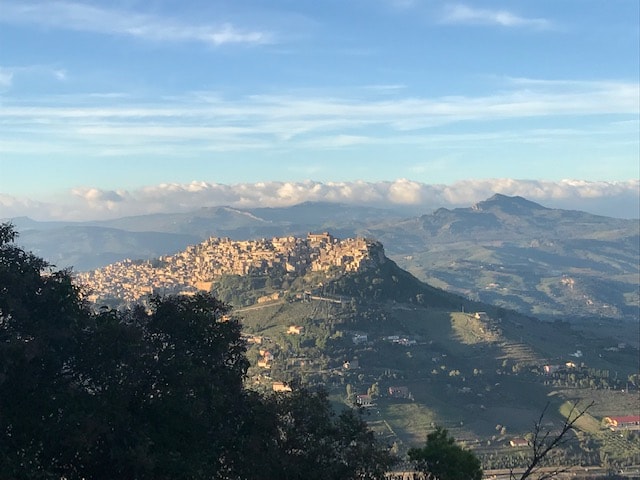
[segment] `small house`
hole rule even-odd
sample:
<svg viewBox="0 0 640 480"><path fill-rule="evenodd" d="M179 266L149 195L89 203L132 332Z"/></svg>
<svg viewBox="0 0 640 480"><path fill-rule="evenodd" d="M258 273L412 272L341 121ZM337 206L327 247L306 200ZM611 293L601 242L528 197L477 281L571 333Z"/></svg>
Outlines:
<svg viewBox="0 0 640 480"><path fill-rule="evenodd" d="M621 430L640 430L640 415L629 415L625 416L612 416L604 417L603 421L606 427L610 428L612 431Z"/></svg>
<svg viewBox="0 0 640 480"><path fill-rule="evenodd" d="M404 386L391 386L388 388L388 392L391 397L398 398L408 398L409 396L409 391L408 387Z"/></svg>
<svg viewBox="0 0 640 480"><path fill-rule="evenodd" d="M291 334L300 335L303 333L304 329L304 327L303 326L293 325L288 327L287 334Z"/></svg>
<svg viewBox="0 0 640 480"><path fill-rule="evenodd" d="M291 392L292 390L290 386L283 382L274 382L272 385L272 390L275 392Z"/></svg>
<svg viewBox="0 0 640 480"><path fill-rule="evenodd" d="M529 441L524 438L518 437L520 438L514 438L509 441L509 445L512 447L517 448L521 448L529 446Z"/></svg>
<svg viewBox="0 0 640 480"><path fill-rule="evenodd" d="M257 364L259 368L263 368L267 369L271 368L271 361L268 359L263 358L259 360Z"/></svg>
<svg viewBox="0 0 640 480"><path fill-rule="evenodd" d="M352 342L357 345L368 342L368 335L366 334L360 333L356 333L352 336Z"/></svg>
<svg viewBox="0 0 640 480"><path fill-rule="evenodd" d="M361 394L356 396L356 401L357 405L364 407L368 407L372 406L372 397L369 395L365 394Z"/></svg>
<svg viewBox="0 0 640 480"><path fill-rule="evenodd" d="M343 369L347 370L358 369L359 367L359 363L358 359L354 359L352 360L346 360L343 364Z"/></svg>
<svg viewBox="0 0 640 480"><path fill-rule="evenodd" d="M273 354L267 350L263 349L260 349L259 352L260 356L264 357L265 359L269 360L273 359Z"/></svg>

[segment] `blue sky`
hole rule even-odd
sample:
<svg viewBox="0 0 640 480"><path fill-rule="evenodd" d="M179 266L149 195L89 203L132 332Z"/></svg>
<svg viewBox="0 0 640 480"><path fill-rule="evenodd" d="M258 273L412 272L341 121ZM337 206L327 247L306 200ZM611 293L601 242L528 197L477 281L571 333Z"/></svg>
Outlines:
<svg viewBox="0 0 640 480"><path fill-rule="evenodd" d="M478 196L495 191L529 194L538 199L629 196L634 216L639 174L639 3L635 1L591 1L525 0L517 2L413 0L273 0L269 1L165 0L56 1L0 0L0 217L24 214L46 217L117 215L170 207L175 200L166 192L231 187L259 191L266 182L264 197L206 197L206 201L277 203L273 193L285 183L301 193L288 199L316 198L307 191L311 183L342 192L337 198L351 200L344 187L365 183L385 192L378 200L396 198L389 192L392 185L404 186L406 201L447 203L445 196L411 195L411 181L422 189L473 185ZM187 208L191 203L185 199L173 208Z"/></svg>

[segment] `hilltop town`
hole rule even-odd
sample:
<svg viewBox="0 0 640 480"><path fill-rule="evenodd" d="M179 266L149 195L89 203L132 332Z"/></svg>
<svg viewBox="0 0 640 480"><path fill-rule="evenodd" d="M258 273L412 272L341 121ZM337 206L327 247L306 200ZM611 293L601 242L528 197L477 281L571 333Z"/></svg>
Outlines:
<svg viewBox="0 0 640 480"><path fill-rule="evenodd" d="M155 260L124 260L93 271L77 274L77 282L86 286L93 292L89 299L93 301L110 297L125 302L134 302L149 294L192 293L199 291L210 291L213 283L223 275L241 275L266 273L270 271L279 271L303 275L308 272L325 272L334 267L346 272L358 271L373 262L384 261L384 252L381 244L362 238L338 239L325 232L318 234L309 233L305 239L291 236L257 240L241 241L213 237L197 245L193 245L178 254L160 257Z"/></svg>

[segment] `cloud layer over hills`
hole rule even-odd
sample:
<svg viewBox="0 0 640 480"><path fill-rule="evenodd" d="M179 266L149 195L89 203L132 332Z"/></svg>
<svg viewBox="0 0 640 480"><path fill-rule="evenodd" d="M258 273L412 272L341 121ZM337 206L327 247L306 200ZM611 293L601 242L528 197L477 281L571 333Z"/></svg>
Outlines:
<svg viewBox="0 0 640 480"><path fill-rule="evenodd" d="M414 213L427 213L439 207L447 208L471 205L496 193L521 196L549 207L582 210L592 213L621 218L640 218L640 181L604 182L573 180L552 181L501 179L467 180L447 185L432 185L404 179L394 181L374 182L319 182L315 181L291 182L275 181L229 185L199 181L188 183L166 183L130 190L109 190L87 187L75 188L62 198L51 201L39 201L0 194L0 218L28 216L38 220L93 220L145 214L189 211L204 207L223 205L235 207L278 207L289 206L308 201L325 201L393 208L404 208Z"/></svg>

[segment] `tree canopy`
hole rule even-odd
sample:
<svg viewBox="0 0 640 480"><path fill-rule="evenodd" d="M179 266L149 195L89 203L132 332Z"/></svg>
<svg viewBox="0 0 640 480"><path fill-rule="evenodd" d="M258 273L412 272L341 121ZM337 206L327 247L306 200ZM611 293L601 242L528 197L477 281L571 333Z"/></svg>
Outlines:
<svg viewBox="0 0 640 480"><path fill-rule="evenodd" d="M438 426L435 431L428 434L425 445L420 448L413 448L408 451L409 458L415 465L417 469L434 476L439 480L482 480L482 470L480 461L471 451L467 450L456 444L454 439L447 430Z"/></svg>
<svg viewBox="0 0 640 480"><path fill-rule="evenodd" d="M385 446L379 445L363 420L351 410L334 415L325 393L298 389L290 394L259 395L242 387L248 364L238 322L228 318L229 306L209 295L154 297L148 306L117 311L105 307L96 312L85 302L82 289L74 284L70 271L57 271L45 261L13 244L16 234L10 224L0 224L0 478L41 478L224 479L379 479L395 460Z"/></svg>

